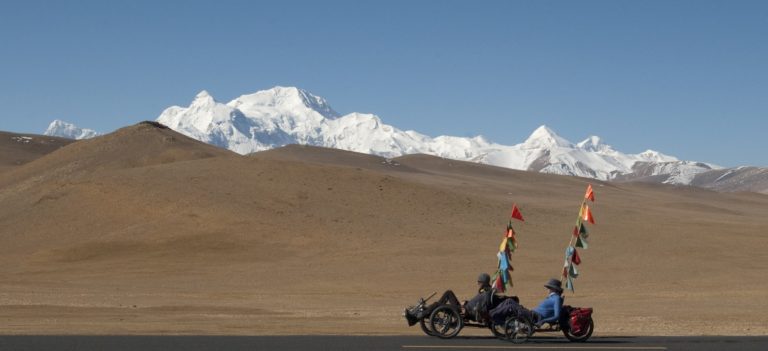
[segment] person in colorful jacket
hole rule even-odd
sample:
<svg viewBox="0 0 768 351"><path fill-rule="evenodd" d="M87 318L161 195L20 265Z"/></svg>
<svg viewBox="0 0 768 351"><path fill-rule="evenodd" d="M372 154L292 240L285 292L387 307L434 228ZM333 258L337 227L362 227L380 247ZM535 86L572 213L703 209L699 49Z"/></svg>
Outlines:
<svg viewBox="0 0 768 351"><path fill-rule="evenodd" d="M548 289L549 293L547 297L535 308L531 310L536 317L536 325L540 326L546 323L552 324L558 322L559 320L563 302L562 295L563 290L561 282L556 279L551 279L544 286Z"/></svg>

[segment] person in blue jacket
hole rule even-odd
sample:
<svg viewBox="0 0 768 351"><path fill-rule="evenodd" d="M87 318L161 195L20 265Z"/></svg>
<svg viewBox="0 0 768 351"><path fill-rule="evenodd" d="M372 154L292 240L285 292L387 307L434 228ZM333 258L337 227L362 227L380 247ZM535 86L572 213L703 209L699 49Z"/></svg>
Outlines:
<svg viewBox="0 0 768 351"><path fill-rule="evenodd" d="M552 324L558 322L559 320L563 302L562 295L563 290L561 282L556 279L551 279L544 286L548 289L549 293L547 297L535 308L532 311L536 317L536 325L540 326L546 323Z"/></svg>

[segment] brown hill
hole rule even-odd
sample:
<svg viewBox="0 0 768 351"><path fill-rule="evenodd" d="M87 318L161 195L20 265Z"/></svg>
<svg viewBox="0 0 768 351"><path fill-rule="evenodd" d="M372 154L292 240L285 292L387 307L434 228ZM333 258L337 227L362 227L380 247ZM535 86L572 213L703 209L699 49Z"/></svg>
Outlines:
<svg viewBox="0 0 768 351"><path fill-rule="evenodd" d="M0 173L27 163L70 143L74 142L74 140L41 135L12 133L0 131Z"/></svg>
<svg viewBox="0 0 768 351"><path fill-rule="evenodd" d="M516 171L419 155L391 160L334 150L305 147L290 147L242 157L189 139L155 125L140 124L88 142L78 142L0 176L0 276L6 333L211 333L215 334L330 333L418 333L401 318L402 308L420 296L450 288L463 298L472 296L476 274L496 267L495 254L513 201L521 207L527 222L516 224L521 247L514 257L516 293L525 305L533 305L543 296L543 283L560 272L564 252L587 179ZM762 297L768 285L762 277L766 261L763 229L767 224L768 196L753 194L724 194L693 188L594 182L597 198L590 250L582 251L581 277L576 281L577 294L567 294L568 303L596 307L597 334L765 334L768 304Z"/></svg>

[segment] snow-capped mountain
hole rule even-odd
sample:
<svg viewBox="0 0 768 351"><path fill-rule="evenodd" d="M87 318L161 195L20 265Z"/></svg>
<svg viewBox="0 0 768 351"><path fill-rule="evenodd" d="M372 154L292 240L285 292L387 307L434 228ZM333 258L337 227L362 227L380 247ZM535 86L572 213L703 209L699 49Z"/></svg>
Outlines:
<svg viewBox="0 0 768 351"><path fill-rule="evenodd" d="M442 136L433 138L414 131L404 131L383 123L379 117L373 114L353 113L341 116L322 98L295 87L277 87L242 96L226 103L217 102L207 91L200 92L188 107L173 106L162 112L157 121L190 137L244 154L265 150L289 144L303 144L335 148L389 157L420 153L460 160L479 162L508 168L578 176L607 180L654 176L664 177L663 182L678 184L689 184L693 175L720 167L703 163L680 161L675 158L651 150L638 154L625 154L615 150L594 135L576 144L561 137L548 127L542 126L534 131L529 138L522 143L510 146L490 142L481 137L469 138ZM642 175L635 176L639 169Z"/></svg>
<svg viewBox="0 0 768 351"><path fill-rule="evenodd" d="M61 137L71 139L85 139L92 138L101 134L93 130L80 128L73 124L69 123L59 120L53 120L48 127L43 135Z"/></svg>
<svg viewBox="0 0 768 351"><path fill-rule="evenodd" d="M240 96L226 103L218 102L207 91L200 91L188 107L172 106L162 112L156 120L189 137L243 154L266 150L290 144L302 144L341 149L392 158L408 154L420 153L447 158L481 163L514 169L585 177L603 180L629 181L634 180L673 184L699 184L697 176L722 168L711 164L681 160L652 150L636 154L626 154L616 150L597 136L591 136L578 143L568 141L546 126L539 127L522 143L507 145L491 142L480 136L469 138L449 136L432 137L413 131L404 131L385 123L377 115L361 113L337 114L325 99L294 87L274 87L274 88ZM45 134L78 139L96 136L97 132L55 120Z"/></svg>

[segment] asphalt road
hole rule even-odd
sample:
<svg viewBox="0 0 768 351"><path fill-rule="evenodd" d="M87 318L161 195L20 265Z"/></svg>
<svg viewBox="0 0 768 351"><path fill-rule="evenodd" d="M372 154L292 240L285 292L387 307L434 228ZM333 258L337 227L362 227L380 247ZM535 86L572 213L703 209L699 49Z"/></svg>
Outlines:
<svg viewBox="0 0 768 351"><path fill-rule="evenodd" d="M723 350L756 351L768 350L768 336L761 337L594 337L586 343L571 343L561 337L546 338L535 337L524 344L518 345L488 337L459 337L449 340L444 340L423 336L260 336L256 337L240 336L0 336L0 350L107 350L111 351L132 350L150 351L155 350L171 351L224 350L331 350L335 351L352 350L446 351L469 350L589 350L612 351L631 350L635 351L692 350Z"/></svg>

